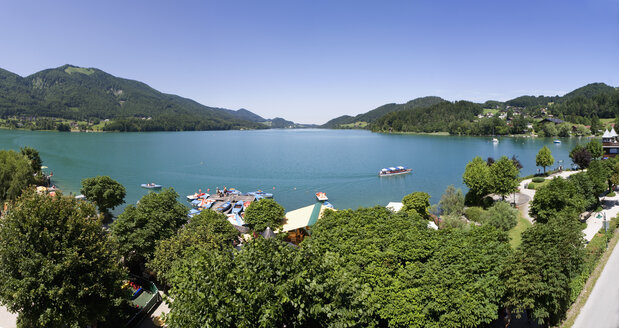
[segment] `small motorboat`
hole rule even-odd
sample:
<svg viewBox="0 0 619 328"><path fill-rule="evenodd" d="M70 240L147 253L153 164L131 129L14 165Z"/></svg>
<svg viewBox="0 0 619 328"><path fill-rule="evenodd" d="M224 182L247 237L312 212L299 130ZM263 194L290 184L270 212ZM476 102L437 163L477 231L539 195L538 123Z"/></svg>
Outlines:
<svg viewBox="0 0 619 328"><path fill-rule="evenodd" d="M328 196L327 198L326 193L322 192L318 192L315 194L318 200L321 201L326 201L328 200Z"/></svg>
<svg viewBox="0 0 619 328"><path fill-rule="evenodd" d="M218 206L215 210L218 212L224 212L231 208L231 203L228 201Z"/></svg>
<svg viewBox="0 0 619 328"><path fill-rule="evenodd" d="M273 198L273 194L272 193L268 193L261 191L263 190L259 190L255 192L257 196L258 194L264 197L265 198Z"/></svg>
<svg viewBox="0 0 619 328"><path fill-rule="evenodd" d="M242 217L237 213L235 213L235 219L237 224L235 225L242 226L245 224L245 223Z"/></svg>
<svg viewBox="0 0 619 328"><path fill-rule="evenodd" d="M192 195L188 195L186 196L188 201L192 201L197 199L205 195L207 195L206 193L198 192L199 193L195 193Z"/></svg>
<svg viewBox="0 0 619 328"><path fill-rule="evenodd" d="M239 214L243 209L243 201L237 201L233 207L231 213L235 214Z"/></svg>
<svg viewBox="0 0 619 328"><path fill-rule="evenodd" d="M263 195L259 194L255 194L255 200L260 200L265 198Z"/></svg>
<svg viewBox="0 0 619 328"><path fill-rule="evenodd" d="M561 142L560 140L556 139L553 141L553 143L558 144L562 143Z"/></svg>
<svg viewBox="0 0 619 328"><path fill-rule="evenodd" d="M157 184L153 183L150 183L146 184L141 184L142 189L143 188L150 189L161 189L162 187L162 185Z"/></svg>
<svg viewBox="0 0 619 328"><path fill-rule="evenodd" d="M493 138L492 141L492 142L496 144L500 142L499 141L497 138Z"/></svg>
<svg viewBox="0 0 619 328"><path fill-rule="evenodd" d="M191 200L191 204L193 207L197 207L200 206L201 202L201 200L196 199L192 201Z"/></svg>
<svg viewBox="0 0 619 328"><path fill-rule="evenodd" d="M205 209L210 209L215 202L215 200L209 199L207 200L203 203L201 203L201 207Z"/></svg>
<svg viewBox="0 0 619 328"><path fill-rule="evenodd" d="M326 201L323 204L323 206L328 207L326 208L334 209L334 207L330 202Z"/></svg>
<svg viewBox="0 0 619 328"><path fill-rule="evenodd" d="M200 213L200 211L196 209L191 209L188 214L188 218L189 216L190 218Z"/></svg>

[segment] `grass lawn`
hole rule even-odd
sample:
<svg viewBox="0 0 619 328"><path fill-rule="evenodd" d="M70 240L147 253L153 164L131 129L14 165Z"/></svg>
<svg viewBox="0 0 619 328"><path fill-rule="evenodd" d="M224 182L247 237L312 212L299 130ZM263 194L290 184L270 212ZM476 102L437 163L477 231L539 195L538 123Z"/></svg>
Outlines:
<svg viewBox="0 0 619 328"><path fill-rule="evenodd" d="M341 127L348 128L363 128L367 127L368 123L367 122L359 121L357 122L356 122L348 124L342 124Z"/></svg>
<svg viewBox="0 0 619 328"><path fill-rule="evenodd" d="M495 115L500 111L497 109L489 109L485 108L484 110L483 108L483 113L484 115L488 113L493 113L491 114Z"/></svg>
<svg viewBox="0 0 619 328"><path fill-rule="evenodd" d="M537 183L531 182L528 185L527 189L532 189L536 190L543 186L544 186L549 183L552 179L548 178L547 180L546 178L544 182Z"/></svg>
<svg viewBox="0 0 619 328"><path fill-rule="evenodd" d="M510 238L510 244L512 249L516 249L521 243L522 238L521 236L522 232L526 230L530 226L532 225L527 219L522 216L522 214L519 209L518 214L518 222L516 226L512 229L508 231L508 235Z"/></svg>

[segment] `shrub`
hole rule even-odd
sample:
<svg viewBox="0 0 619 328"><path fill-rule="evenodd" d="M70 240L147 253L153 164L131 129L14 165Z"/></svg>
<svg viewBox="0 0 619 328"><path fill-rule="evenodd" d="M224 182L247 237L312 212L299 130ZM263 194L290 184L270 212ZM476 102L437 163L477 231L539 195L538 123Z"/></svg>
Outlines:
<svg viewBox="0 0 619 328"><path fill-rule="evenodd" d="M606 195L608 197L612 197L616 196L616 194L614 191Z"/></svg>
<svg viewBox="0 0 619 328"><path fill-rule="evenodd" d="M480 223L483 223L482 219L484 212L485 212L483 208L479 207L469 207L465 209L464 213L468 220Z"/></svg>
<svg viewBox="0 0 619 328"><path fill-rule="evenodd" d="M484 213L482 217L483 223L489 225L493 226L498 229L505 231L509 230L516 226L517 222L517 209L513 208L509 203L502 201L496 203L488 210Z"/></svg>
<svg viewBox="0 0 619 328"><path fill-rule="evenodd" d="M533 181L531 182L540 183L544 182L545 179L542 177L535 177L531 180Z"/></svg>

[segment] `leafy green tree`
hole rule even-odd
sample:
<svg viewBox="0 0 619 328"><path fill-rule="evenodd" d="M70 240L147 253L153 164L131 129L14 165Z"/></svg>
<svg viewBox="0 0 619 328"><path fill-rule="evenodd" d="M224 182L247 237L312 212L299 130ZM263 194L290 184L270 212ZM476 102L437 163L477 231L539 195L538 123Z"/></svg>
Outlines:
<svg viewBox="0 0 619 328"><path fill-rule="evenodd" d="M429 199L430 199L430 195L424 192L414 192L410 194L405 196L404 196L402 200L403 206L403 210L410 214L415 214L419 215L422 219L427 220L430 218L429 211L430 204Z"/></svg>
<svg viewBox="0 0 619 328"><path fill-rule="evenodd" d="M463 176L463 181L465 185L469 188L469 193L473 194L475 199L480 199L489 193L491 188L490 173L489 165L484 161L481 157L477 156L470 161L466 166Z"/></svg>
<svg viewBox="0 0 619 328"><path fill-rule="evenodd" d="M582 195L578 193L577 188L569 181L560 177L555 177L546 185L537 190L535 195L530 205L530 215L533 216L538 223L545 223L561 213L574 213L578 214L584 211L586 202Z"/></svg>
<svg viewBox="0 0 619 328"><path fill-rule="evenodd" d="M543 123L541 127L541 135L545 137L553 137L558 135L558 131L554 123Z"/></svg>
<svg viewBox="0 0 619 328"><path fill-rule="evenodd" d="M23 155L11 150L0 150L0 201L2 202L15 199L21 195L22 191L34 182L34 173L30 161Z"/></svg>
<svg viewBox="0 0 619 328"><path fill-rule="evenodd" d="M541 223L533 225L522 234L522 243L513 255L509 257L503 268L501 279L505 282L506 290L504 304L518 315L526 311L538 324L547 326L557 324L564 315L570 304L570 279L579 272L583 259L583 242L582 233L576 219L558 217L545 224Z"/></svg>
<svg viewBox="0 0 619 328"><path fill-rule="evenodd" d="M540 149L540 150L536 156L536 166L542 166L545 174L545 171L546 167L550 166L554 163L554 159L549 148L545 146Z"/></svg>
<svg viewBox="0 0 619 328"><path fill-rule="evenodd" d="M558 136L561 137L569 137L571 132L571 124L567 123L563 123L559 125L558 132Z"/></svg>
<svg viewBox="0 0 619 328"><path fill-rule="evenodd" d="M568 180L576 189L577 194L581 195L585 201L584 209L592 209L597 206L599 201L598 196L601 193L596 193L594 186L594 183L587 173L588 172L579 172L568 177ZM605 183L602 182L602 191L605 187Z"/></svg>
<svg viewBox="0 0 619 328"><path fill-rule="evenodd" d="M480 326L495 320L504 288L498 277L502 261L510 252L507 235L491 227L473 227L469 230L449 229L435 231L428 229L423 221L413 220L403 211L392 213L383 207L366 209L337 211L329 211L312 228L312 238L305 239L300 248L311 247L318 252L334 252L341 256L352 272L359 272L359 276L372 290L366 307L376 313L382 326L443 327Z"/></svg>
<svg viewBox="0 0 619 328"><path fill-rule="evenodd" d="M177 201L178 194L171 188L167 188L158 193L149 193L142 198L137 205L130 205L125 208L124 212L120 214L111 227L112 236L116 242L120 254L124 256L125 262L129 264L133 271L140 271L142 265L152 258L158 242L173 236L181 226L187 222L187 207Z"/></svg>
<svg viewBox="0 0 619 328"><path fill-rule="evenodd" d="M517 216L518 210L514 208L506 202L502 201L496 203L486 211L482 215L482 221L483 223L494 227L503 231L507 231L515 227L517 223Z"/></svg>
<svg viewBox="0 0 619 328"><path fill-rule="evenodd" d="M283 226L283 219L285 215L285 209L274 200L269 198L258 201L252 202L250 206L245 211L245 222L255 231L264 231L268 226L275 231Z"/></svg>
<svg viewBox="0 0 619 328"><path fill-rule="evenodd" d="M87 200L92 201L98 208L101 213L107 214L109 210L123 203L126 191L123 185L112 179L108 176L98 176L96 177L83 179L81 182L81 188L80 192L85 196Z"/></svg>
<svg viewBox="0 0 619 328"><path fill-rule="evenodd" d="M178 261L188 257L199 249L212 250L230 249L240 233L227 221L225 215L214 211L203 211L195 216L185 225L181 228L177 234L167 239L162 240L157 244L152 261L148 262L148 267L158 274L158 279L166 281L173 265Z"/></svg>
<svg viewBox="0 0 619 328"><path fill-rule="evenodd" d="M604 153L603 148L601 142L597 139L592 139L587 143L586 148L594 159L598 159L602 157Z"/></svg>
<svg viewBox="0 0 619 328"><path fill-rule="evenodd" d="M21 327L83 327L87 325L93 325L110 317L118 315L118 306L129 296L122 293L121 286L126 274L118 265L107 236L91 204L77 201L69 197L40 195L31 190L21 196L1 220L0 231L0 302L11 311L19 314L18 322Z"/></svg>
<svg viewBox="0 0 619 328"><path fill-rule="evenodd" d="M614 158L610 158L606 160L595 160L591 162L587 170L587 174L592 181L594 186L594 190L597 196L601 195L605 190L611 191L612 187L612 183L611 178L614 172L614 167L616 162Z"/></svg>
<svg viewBox="0 0 619 328"><path fill-rule="evenodd" d="M514 164L514 162L505 156L503 156L490 167L490 175L492 183L492 189L494 193L501 195L504 200L506 195L514 191L518 185L517 178L519 174L519 171Z"/></svg>
<svg viewBox="0 0 619 328"><path fill-rule="evenodd" d="M461 216L464 211L464 197L460 188L456 189L453 185L449 185L441 197L439 202L439 206L442 211L444 215L450 215Z"/></svg>
<svg viewBox="0 0 619 328"><path fill-rule="evenodd" d="M28 158L32 167L32 171L36 173L40 173L41 171L42 161L40 157L39 153L35 148L29 147L22 147L24 148L20 148L21 154L22 154Z"/></svg>
<svg viewBox="0 0 619 328"><path fill-rule="evenodd" d="M347 267L345 262L336 253L315 254L310 250L294 248L276 238L268 239L258 238L248 242L239 252L233 249L221 250L208 250L200 249L174 266L172 273L172 288L169 295L175 300L170 305L170 311L167 322L170 326L183 327L197 327L220 326L228 327L321 326L376 326L372 313L364 305L370 291Z"/></svg>
<svg viewBox="0 0 619 328"><path fill-rule="evenodd" d="M569 155L573 162L581 169L586 169L589 165L591 163L592 157L591 153L584 147L580 145L576 145L571 151Z"/></svg>

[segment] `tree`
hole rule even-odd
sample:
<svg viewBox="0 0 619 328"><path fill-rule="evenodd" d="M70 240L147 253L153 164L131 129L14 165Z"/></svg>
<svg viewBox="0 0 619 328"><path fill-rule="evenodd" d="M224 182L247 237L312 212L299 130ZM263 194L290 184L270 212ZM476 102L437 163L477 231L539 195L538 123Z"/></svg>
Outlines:
<svg viewBox="0 0 619 328"><path fill-rule="evenodd" d="M416 214L420 216L423 220L428 220L430 217L428 209L430 206L429 198L430 200L430 195L424 192L414 192L410 194L405 196L404 196L402 200L403 206L403 210L410 214Z"/></svg>
<svg viewBox="0 0 619 328"><path fill-rule="evenodd" d="M187 207L177 201L178 194L171 188L167 188L158 193L149 193L142 198L137 205L130 205L125 208L124 212L120 214L111 227L112 236L117 244L120 254L124 256L125 262L129 264L134 272L141 271L141 267L146 261L151 259L155 251L157 243L174 235L181 226L187 222Z"/></svg>
<svg viewBox="0 0 619 328"><path fill-rule="evenodd" d="M591 153L584 147L580 145L576 145L572 150L569 155L573 162L581 169L586 169L589 165L591 163L592 157Z"/></svg>
<svg viewBox="0 0 619 328"><path fill-rule="evenodd" d="M614 172L614 168L616 161L613 157L605 160L593 160L588 167L587 174L592 181L594 186L594 190L597 196L601 195L605 190L611 191L613 182L612 184L611 178Z"/></svg>
<svg viewBox="0 0 619 328"><path fill-rule="evenodd" d="M522 243L502 268L501 280L505 282L506 289L504 305L518 315L525 311L541 325L549 326L558 323L570 305L570 278L578 274L583 260L583 238L578 222L572 218L564 218L558 217L547 224L540 223L533 225L522 234Z"/></svg>
<svg viewBox="0 0 619 328"><path fill-rule="evenodd" d="M570 136L571 128L571 124L567 123L563 123L559 125L558 132L558 136L561 137L568 137Z"/></svg>
<svg viewBox="0 0 619 328"><path fill-rule="evenodd" d="M86 198L88 200L93 202L98 208L101 213L107 214L109 209L112 209L121 204L124 203L124 198L126 194L126 191L123 185L110 178L109 176L98 176L96 177L83 179L81 182L82 187L80 191Z"/></svg>
<svg viewBox="0 0 619 328"><path fill-rule="evenodd" d="M22 147L24 148L20 148L21 154L27 157L29 160L32 167L32 171L36 173L40 173L41 171L42 161L40 157L39 153L35 148L29 147Z"/></svg>
<svg viewBox="0 0 619 328"><path fill-rule="evenodd" d="M347 326L351 325L376 326L374 315L365 305L369 294L369 288L360 282L341 257L334 253L314 254L312 249L294 248L276 238L267 239L258 238L248 242L239 252L233 249L211 250L200 249L174 266L170 296L174 299L166 323L178 327L205 327L212 326L235 327L284 327Z"/></svg>
<svg viewBox="0 0 619 328"><path fill-rule="evenodd" d="M462 215L464 210L464 197L460 188L456 189L454 185L450 185L446 189L439 202L439 206L442 211L444 215L454 215L458 217Z"/></svg>
<svg viewBox="0 0 619 328"><path fill-rule="evenodd" d="M474 195L476 200L479 200L483 197L488 194L491 188L490 174L490 170L488 165L481 157L477 156L467 163L463 176L463 182L469 189L471 194Z"/></svg>
<svg viewBox="0 0 619 328"><path fill-rule="evenodd" d="M519 172L512 160L503 155L501 158L490 167L490 175L492 183L492 189L494 193L501 195L504 200L506 195L514 191L518 184L517 179Z"/></svg>
<svg viewBox="0 0 619 328"><path fill-rule="evenodd" d="M24 327L82 327L88 325L95 325L97 321L103 321L110 316L118 314L118 304L122 304L122 300L129 298L120 290L126 274L117 264L106 234L91 204L77 201L71 197L40 195L31 190L21 196L1 220L0 229L0 302L13 312L19 313L18 323Z"/></svg>
<svg viewBox="0 0 619 328"><path fill-rule="evenodd" d="M584 206L586 210L592 209L598 206L599 201L598 196L601 193L596 193L592 179L588 176L587 172L579 172L579 173L568 176L568 180L576 189L577 194L582 195L585 202ZM605 189L605 184L606 183L602 182L602 189Z"/></svg>
<svg viewBox="0 0 619 328"><path fill-rule="evenodd" d="M213 211L202 211L181 228L178 233L167 239L162 240L157 244L152 261L148 262L148 267L157 273L158 278L162 281L167 281L172 268L178 261L188 257L193 253L200 249L207 250L217 250L230 249L240 233L227 221L224 214Z"/></svg>
<svg viewBox="0 0 619 328"><path fill-rule="evenodd" d="M587 143L586 148L594 159L598 159L602 157L604 153L603 148L601 142L597 139L592 139Z"/></svg>
<svg viewBox="0 0 619 328"><path fill-rule="evenodd" d="M482 215L482 221L483 223L494 227L503 231L507 231L511 229L516 226L517 222L517 216L518 210L514 208L506 202L501 201L496 203L486 211Z"/></svg>
<svg viewBox="0 0 619 328"><path fill-rule="evenodd" d="M545 146L540 149L540 150L536 156L536 166L542 166L544 170L544 175L546 167L550 166L554 163L554 159L549 148Z"/></svg>
<svg viewBox="0 0 619 328"><path fill-rule="evenodd" d="M268 198L257 201L251 203L249 207L245 211L245 222L255 231L264 231L268 226L275 231L283 226L283 219L285 215L285 209L274 200Z"/></svg>
<svg viewBox="0 0 619 328"><path fill-rule="evenodd" d="M0 150L0 202L17 199L24 189L34 182L34 173L30 161L23 155L11 150Z"/></svg>
<svg viewBox="0 0 619 328"><path fill-rule="evenodd" d="M575 186L569 181L560 177L554 177L548 184L537 190L535 195L530 205L530 215L534 217L537 222L545 223L558 215L558 213L570 214L574 213L577 215L584 211L586 203L582 195L579 194Z"/></svg>

